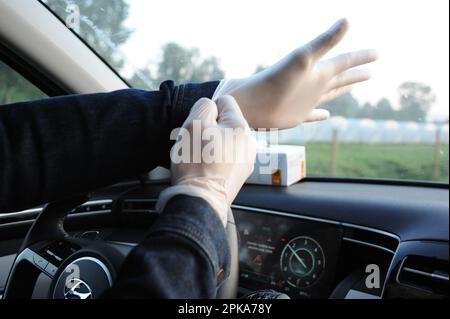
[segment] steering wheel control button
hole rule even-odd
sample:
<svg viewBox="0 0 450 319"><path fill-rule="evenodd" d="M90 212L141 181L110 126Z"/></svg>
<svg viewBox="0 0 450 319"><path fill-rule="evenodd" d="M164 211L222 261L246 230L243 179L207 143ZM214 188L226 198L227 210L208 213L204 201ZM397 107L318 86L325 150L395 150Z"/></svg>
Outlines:
<svg viewBox="0 0 450 319"><path fill-rule="evenodd" d="M54 277L58 269L57 267L50 263L49 262L45 268L45 272L48 274L52 277Z"/></svg>
<svg viewBox="0 0 450 319"><path fill-rule="evenodd" d="M99 298L106 290L112 286L112 276L110 271L106 265L100 259L90 256L85 256L75 260L66 266L56 279L53 291L53 299L92 299Z"/></svg>
<svg viewBox="0 0 450 319"><path fill-rule="evenodd" d="M81 248L77 245L73 244L66 241L56 241L47 246L38 253L43 256L51 263L56 266L60 266L63 261L76 252Z"/></svg>
<svg viewBox="0 0 450 319"><path fill-rule="evenodd" d="M48 265L48 261L44 258L41 256L37 254L34 254L33 260L35 265L38 266L41 270L45 270L46 266Z"/></svg>

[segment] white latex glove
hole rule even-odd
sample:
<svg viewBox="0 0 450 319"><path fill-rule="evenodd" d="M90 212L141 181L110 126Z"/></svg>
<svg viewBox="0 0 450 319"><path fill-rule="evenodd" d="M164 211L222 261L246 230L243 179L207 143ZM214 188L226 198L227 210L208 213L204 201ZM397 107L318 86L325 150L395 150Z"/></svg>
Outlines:
<svg viewBox="0 0 450 319"><path fill-rule="evenodd" d="M250 77L242 79L223 80L215 92L213 100L223 95L232 95L237 101L241 108L244 115L251 127L256 128L288 128L296 126L304 122L326 120L330 115L328 111L315 108L349 91L352 84L370 79L370 73L364 69L353 69L355 67L375 61L377 57L375 50L365 50L347 53L327 60L320 60L324 55L341 41L348 29L348 22L344 19L335 23L330 29L307 44L297 49L274 65L259 73Z"/></svg>
<svg viewBox="0 0 450 319"><path fill-rule="evenodd" d="M160 212L165 206L169 199L177 195L185 195L199 197L207 201L218 215L225 227L227 221L228 209L246 180L252 173L256 156L256 142L244 117L235 99L230 96L222 96L215 102L205 98L201 99L195 104L177 137L177 141L171 151L171 160L172 186L161 193L156 207ZM186 161L178 162L181 158L181 154L189 154ZM205 141L194 135L199 132L203 133ZM228 135L232 130L235 135ZM201 150L200 154L194 150ZM209 159L206 155L212 155Z"/></svg>

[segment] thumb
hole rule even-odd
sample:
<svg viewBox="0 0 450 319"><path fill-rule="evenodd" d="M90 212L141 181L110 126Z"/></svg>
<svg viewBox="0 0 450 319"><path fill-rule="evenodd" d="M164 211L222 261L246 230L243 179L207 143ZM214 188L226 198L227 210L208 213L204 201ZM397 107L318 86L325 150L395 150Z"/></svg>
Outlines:
<svg viewBox="0 0 450 319"><path fill-rule="evenodd" d="M208 126L217 124L218 110L216 103L211 100L207 98L202 98L196 102L192 108L188 117L185 123L189 123L195 120L199 120L202 122L202 126Z"/></svg>
<svg viewBox="0 0 450 319"><path fill-rule="evenodd" d="M219 126L226 128L242 128L250 130L249 126L243 115L241 110L237 102L232 96L228 95L224 95L217 99L217 107L219 114L217 123L218 122Z"/></svg>

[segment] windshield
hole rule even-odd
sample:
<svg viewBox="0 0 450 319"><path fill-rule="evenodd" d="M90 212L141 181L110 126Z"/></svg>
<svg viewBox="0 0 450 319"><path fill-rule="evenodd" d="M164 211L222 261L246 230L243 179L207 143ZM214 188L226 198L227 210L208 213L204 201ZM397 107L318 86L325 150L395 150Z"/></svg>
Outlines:
<svg viewBox="0 0 450 319"><path fill-rule="evenodd" d="M403 0L389 1L333 0L299 1L292 0L246 1L232 0L223 2L204 0L176 1L117 0L43 0L71 29L76 32L125 79L135 88L156 89L162 81L171 79L178 83L245 77L265 68L327 28L329 24L342 17L347 17L351 24L351 29L345 40L333 51L332 55L359 48L376 48L382 58L370 68L374 77L369 82L356 86L352 92L338 98L324 106L333 115L329 121L307 124L281 132L278 143L307 146L308 176L379 178L448 182L449 98L449 18L448 1L434 0ZM266 135L259 134L263 140Z"/></svg>

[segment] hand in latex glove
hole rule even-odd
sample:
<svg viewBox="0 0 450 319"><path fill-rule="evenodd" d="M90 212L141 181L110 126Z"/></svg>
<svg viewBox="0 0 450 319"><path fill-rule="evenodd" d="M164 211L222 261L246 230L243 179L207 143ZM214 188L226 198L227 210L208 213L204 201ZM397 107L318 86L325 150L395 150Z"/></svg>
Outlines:
<svg viewBox="0 0 450 319"><path fill-rule="evenodd" d="M368 80L370 76L367 70L353 68L375 61L377 57L376 52L372 50L365 50L347 53L327 60L320 60L324 55L341 41L348 29L348 24L346 20L340 20L327 31L309 43L297 49L276 64L261 72L248 78L226 80L222 81L215 94L213 99L226 94L235 97L244 115L251 127L256 128L287 128L296 126L306 121L315 121L324 120L329 117L328 111L315 108L349 91L352 84Z"/></svg>
<svg viewBox="0 0 450 319"><path fill-rule="evenodd" d="M173 186L164 191L160 196L157 206L158 210L162 210L169 199L176 195L184 195L200 197L208 202L226 226L228 209L246 180L253 171L256 154L256 142L244 117L235 99L230 96L222 96L215 102L205 98L201 99L195 104L177 137L177 141L171 151L171 162L172 182ZM203 139L199 136L198 132L203 135Z"/></svg>

